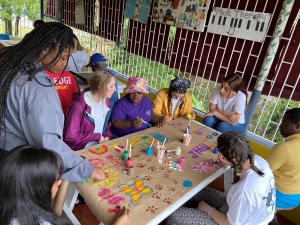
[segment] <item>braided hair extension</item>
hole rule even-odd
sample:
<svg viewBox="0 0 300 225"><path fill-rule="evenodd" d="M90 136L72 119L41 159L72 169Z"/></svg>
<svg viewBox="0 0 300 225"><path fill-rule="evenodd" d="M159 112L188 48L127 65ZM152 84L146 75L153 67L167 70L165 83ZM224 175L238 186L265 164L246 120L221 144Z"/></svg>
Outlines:
<svg viewBox="0 0 300 225"><path fill-rule="evenodd" d="M217 144L217 146L219 151L228 161L232 163L232 167L235 171L235 175L234 177L233 184L238 182L240 178L238 174L242 172L243 168L243 164L248 160L249 160L251 167L251 169L261 176L265 175L262 171L257 168L254 164L254 154L252 150L249 142L246 137L242 134L235 132L227 132L222 134L218 137Z"/></svg>
<svg viewBox="0 0 300 225"><path fill-rule="evenodd" d="M61 23L53 22L47 22L34 29L24 37L22 41L16 45L4 48L0 52L0 108L0 136L5 127L5 116L7 105L7 96L12 82L17 76L28 75L28 81L32 81L36 74L55 65L63 53L68 47L70 55L70 48L73 48L74 44L73 37L73 30ZM36 65L47 57L50 58L52 54L53 59L49 63L39 66ZM40 83L35 79L40 85L47 86Z"/></svg>

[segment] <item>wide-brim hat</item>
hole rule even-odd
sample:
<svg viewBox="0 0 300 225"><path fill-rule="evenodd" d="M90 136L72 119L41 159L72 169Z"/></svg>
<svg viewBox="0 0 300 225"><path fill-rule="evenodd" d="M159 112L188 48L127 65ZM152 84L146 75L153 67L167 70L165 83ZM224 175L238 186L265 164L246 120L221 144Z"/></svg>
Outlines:
<svg viewBox="0 0 300 225"><path fill-rule="evenodd" d="M124 92L129 93L139 92L144 94L148 94L149 92L146 87L147 86L147 82L145 78L137 77L132 77L128 79L128 83L126 89L125 87Z"/></svg>
<svg viewBox="0 0 300 225"><path fill-rule="evenodd" d="M104 55L103 55L99 53L97 53L93 54L90 58L90 62L86 65L86 67L90 67L93 63L105 62L107 60Z"/></svg>

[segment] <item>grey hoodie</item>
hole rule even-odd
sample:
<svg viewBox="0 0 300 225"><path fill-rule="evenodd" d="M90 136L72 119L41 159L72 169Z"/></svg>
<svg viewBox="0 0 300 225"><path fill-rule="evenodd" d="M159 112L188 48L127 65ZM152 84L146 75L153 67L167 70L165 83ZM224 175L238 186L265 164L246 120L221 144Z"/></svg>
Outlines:
<svg viewBox="0 0 300 225"><path fill-rule="evenodd" d="M28 76L24 75L18 78L14 79L10 87L7 98L7 106L5 118L6 132L6 136L4 130L1 134L0 141L0 148L7 150L10 150L20 145L28 144L53 150L57 152L62 157L64 164L64 173L62 178L73 182L79 182L87 178L91 177L94 167L88 161L81 158L62 141L64 118L59 98L56 89L53 87L45 87L39 84L50 85L52 82L49 76L43 71L37 74L33 80L26 83Z"/></svg>

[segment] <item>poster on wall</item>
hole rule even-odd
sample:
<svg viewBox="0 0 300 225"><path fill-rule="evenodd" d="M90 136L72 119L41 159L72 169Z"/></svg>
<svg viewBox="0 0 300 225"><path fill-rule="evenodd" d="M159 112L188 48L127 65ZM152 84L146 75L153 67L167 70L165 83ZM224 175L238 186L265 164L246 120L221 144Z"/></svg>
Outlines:
<svg viewBox="0 0 300 225"><path fill-rule="evenodd" d="M75 0L75 24L85 24L84 6L84 0Z"/></svg>
<svg viewBox="0 0 300 225"><path fill-rule="evenodd" d="M153 7L153 16L152 14L153 21L175 26L181 28L195 31L199 32L203 32L205 25L206 18L210 3L210 0L154 0Z"/></svg>
<svg viewBox="0 0 300 225"><path fill-rule="evenodd" d="M264 42L268 30L271 14L267 13L256 12L233 9L221 8L215 7L210 16L208 28L207 32L228 36L233 37L260 42Z"/></svg>
<svg viewBox="0 0 300 225"><path fill-rule="evenodd" d="M149 17L150 9L152 4L152 0L127 0L126 3L126 7L124 13L125 17L126 17L130 19L138 21L143 23L147 23L148 15Z"/></svg>

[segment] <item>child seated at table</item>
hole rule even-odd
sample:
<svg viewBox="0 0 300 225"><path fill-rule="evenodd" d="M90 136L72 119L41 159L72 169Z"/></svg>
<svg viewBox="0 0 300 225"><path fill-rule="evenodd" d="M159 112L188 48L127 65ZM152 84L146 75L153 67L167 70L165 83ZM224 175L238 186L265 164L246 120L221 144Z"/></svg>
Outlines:
<svg viewBox="0 0 300 225"><path fill-rule="evenodd" d="M151 101L143 94L148 94L149 92L146 87L146 79L139 77L132 77L128 79L128 85L124 90L127 94L115 103L111 117L112 125L111 129L113 133L116 137L120 137L139 131L146 129L152 125L148 124L153 120L153 111Z"/></svg>
<svg viewBox="0 0 300 225"><path fill-rule="evenodd" d="M90 61L86 66L87 68L90 67L91 67L93 72L95 72L98 70L106 70L110 72L115 76L115 77L117 81L117 75L115 71L107 67L107 59L104 55L97 53L96 53L91 56ZM116 91L114 93L110 99L114 104L118 99L118 82L115 82Z"/></svg>
<svg viewBox="0 0 300 225"><path fill-rule="evenodd" d="M236 74L231 74L225 77L221 85L216 87L213 92L210 98L209 110L204 116L203 120L203 124L218 131L222 133L229 131L236 131L242 133L244 129L245 119L244 111L246 106L247 98L247 92L244 88L244 84L243 80L240 75Z"/></svg>
<svg viewBox="0 0 300 225"><path fill-rule="evenodd" d="M153 109L156 121L163 120L163 122L169 122L173 119L176 119L180 117L192 117L192 119L195 119L195 114L193 113L192 102L192 95L186 91L190 86L190 81L182 78L176 77L175 79L171 80L170 87L159 90L155 99L153 102Z"/></svg>
<svg viewBox="0 0 300 225"><path fill-rule="evenodd" d="M51 207L51 201L55 196L62 181L61 176L63 172L64 166L62 159L56 152L44 148L40 148L28 145L23 145L11 150L0 162L0 225L31 225L35 224L44 225L66 225L71 223L55 215ZM124 207L113 225L128 225L131 217L131 212Z"/></svg>
<svg viewBox="0 0 300 225"><path fill-rule="evenodd" d="M175 211L168 219L167 224L169 225L174 224L178 225L201 224L213 225L218 224L242 224L246 225L259 224L268 224L274 216L275 210L276 193L274 176L267 162L258 155L254 155L249 142L244 135L236 132L227 132L218 136L217 145L219 152L218 159L218 163L222 165L229 165L234 169L235 173L233 184L227 195L225 193L209 188L205 188L197 194L182 207Z"/></svg>
<svg viewBox="0 0 300 225"><path fill-rule="evenodd" d="M70 106L67 112L64 128L64 140L70 148L76 151L110 140L112 136L110 129L110 124L109 120L113 105L109 98L110 98L115 91L115 84L116 80L112 73L105 70L96 71L92 76L90 80L90 88L85 89L80 95L75 97L75 99Z"/></svg>

